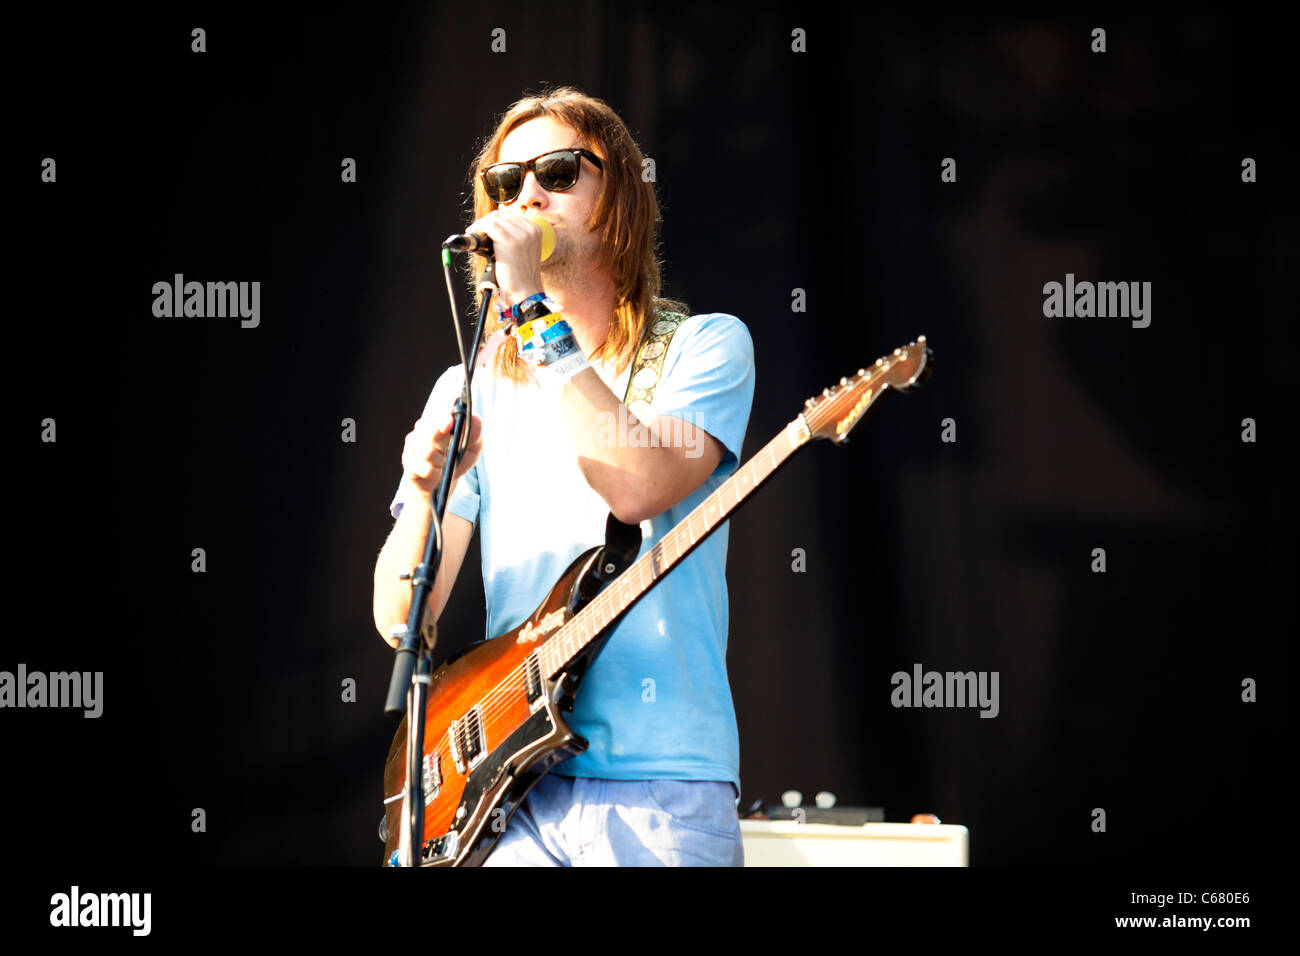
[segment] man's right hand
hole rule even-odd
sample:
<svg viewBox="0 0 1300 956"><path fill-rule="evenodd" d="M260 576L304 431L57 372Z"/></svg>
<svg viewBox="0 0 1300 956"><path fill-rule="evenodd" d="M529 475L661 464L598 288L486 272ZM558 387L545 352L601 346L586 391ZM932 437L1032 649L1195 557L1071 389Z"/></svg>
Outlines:
<svg viewBox="0 0 1300 956"><path fill-rule="evenodd" d="M402 455L402 464L408 480L427 497L431 498L441 480L447 451L450 443L453 424L451 413L447 412L445 421L438 428L433 421L422 418L416 421L412 431L407 434ZM453 478L459 478L474 465L481 450L481 419L472 415L468 445Z"/></svg>

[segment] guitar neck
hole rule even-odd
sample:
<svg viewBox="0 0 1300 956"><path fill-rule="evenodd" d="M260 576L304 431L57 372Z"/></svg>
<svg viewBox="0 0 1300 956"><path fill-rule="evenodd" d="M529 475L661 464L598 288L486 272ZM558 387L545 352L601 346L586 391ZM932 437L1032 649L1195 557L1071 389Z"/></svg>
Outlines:
<svg viewBox="0 0 1300 956"><path fill-rule="evenodd" d="M813 438L801 414L693 510L646 553L639 558L538 649L538 658L544 672L553 678L645 593L687 556L735 511L742 502L773 475L798 450Z"/></svg>

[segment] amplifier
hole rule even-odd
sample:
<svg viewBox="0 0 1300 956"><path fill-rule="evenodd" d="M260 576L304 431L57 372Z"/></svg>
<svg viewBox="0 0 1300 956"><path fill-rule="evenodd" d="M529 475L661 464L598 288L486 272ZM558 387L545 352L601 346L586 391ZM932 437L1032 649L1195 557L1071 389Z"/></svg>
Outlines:
<svg viewBox="0 0 1300 956"><path fill-rule="evenodd" d="M788 821L741 819L740 824L743 841L745 866L968 866L968 830L965 826L933 823L900 823L868 822L859 826L846 826Z"/></svg>

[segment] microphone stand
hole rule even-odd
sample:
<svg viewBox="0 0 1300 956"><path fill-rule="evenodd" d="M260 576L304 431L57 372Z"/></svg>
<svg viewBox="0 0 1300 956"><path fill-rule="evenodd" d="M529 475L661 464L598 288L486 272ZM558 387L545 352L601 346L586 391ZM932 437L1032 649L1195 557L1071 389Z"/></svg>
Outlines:
<svg viewBox="0 0 1300 956"><path fill-rule="evenodd" d="M466 418L470 397L470 386L483 329L493 293L496 289L494 259L489 255L479 286L482 303L470 353L462 356L465 372L464 389L453 408L453 428L440 482L432 502L433 519L421 562L412 572L400 575L401 579L412 581L413 595L405 629L394 634L400 637L384 713L394 716L401 714L404 704L408 719L407 748L407 777L403 806L404 831L398 853L400 866L417 866L423 855L424 800L423 795L423 748L427 699L436 626L431 622L425 632L424 617L442 555L442 520L453 474L463 455L462 436L468 427ZM445 265L448 243L443 242Z"/></svg>

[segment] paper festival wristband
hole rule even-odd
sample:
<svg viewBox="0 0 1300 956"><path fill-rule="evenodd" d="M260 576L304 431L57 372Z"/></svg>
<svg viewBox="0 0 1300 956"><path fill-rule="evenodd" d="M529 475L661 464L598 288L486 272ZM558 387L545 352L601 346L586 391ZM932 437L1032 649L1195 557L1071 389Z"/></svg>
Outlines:
<svg viewBox="0 0 1300 956"><path fill-rule="evenodd" d="M539 383L563 384L589 366L569 325L561 313L551 313L517 326L517 334L520 344L520 357L546 372L538 375Z"/></svg>

